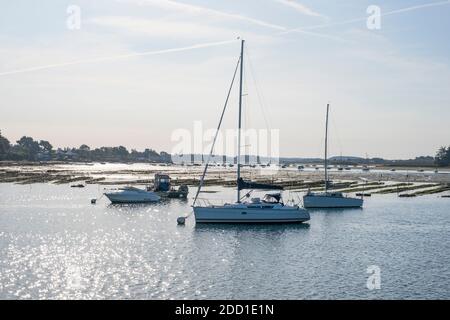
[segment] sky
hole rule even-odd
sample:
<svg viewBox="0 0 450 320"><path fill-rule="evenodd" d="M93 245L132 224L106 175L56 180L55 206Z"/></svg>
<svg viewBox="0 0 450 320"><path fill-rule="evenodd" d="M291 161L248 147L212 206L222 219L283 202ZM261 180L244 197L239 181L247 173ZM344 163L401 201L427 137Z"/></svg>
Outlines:
<svg viewBox="0 0 450 320"><path fill-rule="evenodd" d="M240 51L239 36L246 40L243 122L245 128L279 130L279 155L286 157L322 157L326 104L331 104L330 133L330 154L394 159L433 155L440 146L450 144L450 40L450 1L428 0L338 0L137 0L1 1L0 8L0 131L13 142L25 135L49 141L56 147L75 147L85 144L95 147L120 145L141 150L149 148L171 152L176 144L172 135L180 129L191 131L199 120L205 130L216 128ZM236 128L238 95L234 89L222 128ZM367 28L368 8L374 5L381 9L380 28ZM80 18L70 9L79 8Z"/></svg>

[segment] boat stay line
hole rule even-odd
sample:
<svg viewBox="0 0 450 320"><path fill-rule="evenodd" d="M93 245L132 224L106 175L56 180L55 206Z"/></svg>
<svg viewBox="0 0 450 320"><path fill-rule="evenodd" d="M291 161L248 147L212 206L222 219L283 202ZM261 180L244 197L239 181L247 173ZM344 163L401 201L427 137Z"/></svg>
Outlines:
<svg viewBox="0 0 450 320"><path fill-rule="evenodd" d="M236 77L238 69L241 63L241 57L239 57L234 73L228 93L225 102L219 122L213 142L211 146L210 152L206 161L204 170L202 174L202 175L196 195L192 206L194 207L195 205L202 188L208 167L209 167L209 163L214 151L215 144L223 121L224 116L229 100L232 90Z"/></svg>

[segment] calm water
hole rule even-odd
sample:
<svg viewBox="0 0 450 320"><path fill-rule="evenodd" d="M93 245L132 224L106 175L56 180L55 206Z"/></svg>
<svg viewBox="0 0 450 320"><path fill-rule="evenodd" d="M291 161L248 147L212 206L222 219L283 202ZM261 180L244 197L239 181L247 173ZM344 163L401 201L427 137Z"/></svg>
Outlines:
<svg viewBox="0 0 450 320"><path fill-rule="evenodd" d="M176 218L190 211L189 203L177 200L161 204L144 206L110 206L105 198L93 206L89 200L98 196L100 189L96 186L79 189L46 184L27 186L0 183L0 299L72 299L76 298L89 299L201 299L261 299L402 298L407 299L450 298L450 200L433 196L410 199L400 199L394 196L377 196L367 200L364 210L330 211L311 211L311 222L305 225L263 226L196 226L192 218L184 228L176 226ZM381 290L369 291L366 286L367 276L366 270L371 264L381 267ZM211 188L222 193L203 195L212 198L232 198L234 194L231 189Z"/></svg>

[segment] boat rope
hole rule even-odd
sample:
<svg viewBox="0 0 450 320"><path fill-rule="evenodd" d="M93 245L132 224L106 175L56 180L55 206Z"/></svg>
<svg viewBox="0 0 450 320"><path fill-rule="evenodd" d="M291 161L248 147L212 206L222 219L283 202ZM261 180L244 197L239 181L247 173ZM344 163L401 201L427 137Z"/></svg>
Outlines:
<svg viewBox="0 0 450 320"><path fill-rule="evenodd" d="M206 162L196 195L192 206L194 207L203 186L208 167L209 167L209 163L214 151L215 144L223 121L224 116L228 103L232 90L235 80L237 74L238 68L241 62L241 58L239 57L235 70L231 83L226 99L221 116L219 122L213 142L211 146L211 149Z"/></svg>
<svg viewBox="0 0 450 320"><path fill-rule="evenodd" d="M262 93L259 89L259 84L258 86L259 81L257 79L256 74L253 67L252 60L250 53L248 48L247 47L246 55L248 63L251 78L252 78L255 89L257 96L261 113L264 119L267 131L269 132L271 127L269 123L268 117L266 108L267 109L264 97Z"/></svg>
<svg viewBox="0 0 450 320"><path fill-rule="evenodd" d="M331 112L330 117L332 125L332 127L334 130L335 136L336 136L339 147L339 150L342 157L342 155L343 149L342 144L338 130L338 128L335 121L333 114ZM342 161L342 159L339 160Z"/></svg>

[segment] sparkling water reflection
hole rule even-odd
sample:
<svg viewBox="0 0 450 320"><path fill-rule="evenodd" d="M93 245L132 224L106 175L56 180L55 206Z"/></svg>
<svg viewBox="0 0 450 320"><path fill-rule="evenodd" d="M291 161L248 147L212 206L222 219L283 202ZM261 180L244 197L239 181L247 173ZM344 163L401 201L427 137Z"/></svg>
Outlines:
<svg viewBox="0 0 450 320"><path fill-rule="evenodd" d="M130 206L109 206L105 198L93 207L89 200L100 192L97 186L89 186L84 189L72 189L65 185L38 184L30 186L0 184L0 299L194 299L200 298L217 299L249 299L384 298L450 298L450 247L450 200L431 196L412 199L400 199L394 196L379 196L367 200L363 210L311 211L311 223L302 225L196 225L191 218L185 227L176 226L176 217L190 212L190 202L175 200L152 205ZM367 277L366 268L371 265L380 265L382 276L381 290L371 291L366 288ZM232 189L211 188L222 192L207 196L232 199Z"/></svg>

